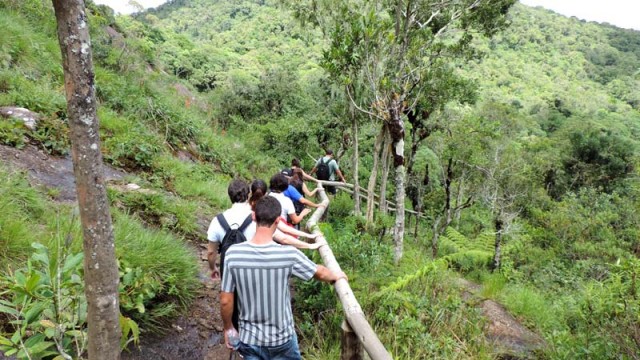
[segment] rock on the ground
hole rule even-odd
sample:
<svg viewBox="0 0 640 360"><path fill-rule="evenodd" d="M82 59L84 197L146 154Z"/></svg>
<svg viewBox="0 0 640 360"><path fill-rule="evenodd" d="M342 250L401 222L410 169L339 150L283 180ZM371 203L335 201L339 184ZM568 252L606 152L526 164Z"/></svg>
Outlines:
<svg viewBox="0 0 640 360"><path fill-rule="evenodd" d="M40 115L27 109L19 107L0 107L0 116L7 119L14 119L22 121L27 128L32 131L36 130L37 123L40 118Z"/></svg>

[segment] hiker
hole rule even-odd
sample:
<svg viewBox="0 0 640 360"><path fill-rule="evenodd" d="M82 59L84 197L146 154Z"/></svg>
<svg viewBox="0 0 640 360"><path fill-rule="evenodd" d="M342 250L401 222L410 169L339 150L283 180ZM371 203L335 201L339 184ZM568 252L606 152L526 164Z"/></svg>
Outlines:
<svg viewBox="0 0 640 360"><path fill-rule="evenodd" d="M281 219L281 207L279 201L271 196L265 196L256 203L255 218L257 225L255 236L249 241L229 247L225 261L220 295L221 313L224 325L225 343L228 348L237 350L244 359L301 359L292 315L289 286L289 279L293 276L306 281L312 278L325 282L334 283L340 279L348 279L343 272L335 273L321 265L317 265L295 248L274 243L272 239L278 223ZM235 328L232 323L233 302L236 297L235 292L239 301L239 328Z"/></svg>
<svg viewBox="0 0 640 360"><path fill-rule="evenodd" d="M207 232L208 246L207 257L212 274L212 279L221 279L220 269L216 263L217 259L217 255L220 251L226 236L231 229L240 229L246 239L251 239L255 233L255 224L252 220L252 211L247 201L249 196L249 187L247 183L241 180L233 180L228 187L228 195L232 205L230 208L213 218Z"/></svg>
<svg viewBox="0 0 640 360"><path fill-rule="evenodd" d="M292 226L301 222L304 217L311 211L307 207L298 214L296 212L292 200L283 192L288 191L289 187L288 181L284 174L278 173L271 178L270 183L270 191L269 195L275 198L279 201L281 210L281 217L287 224ZM321 205L312 203L315 208ZM300 193L296 194L301 197Z"/></svg>
<svg viewBox="0 0 640 360"><path fill-rule="evenodd" d="M327 149L324 156L318 160L313 168L310 172L311 175L316 174L317 180L322 180L335 181L337 174L340 179L344 184L346 181L342 173L339 168L337 161L333 157L333 150ZM336 190L335 186L326 186L327 193L334 195L336 194Z"/></svg>
<svg viewBox="0 0 640 360"><path fill-rule="evenodd" d="M277 228L274 234L274 240L280 244L293 246L299 249L307 249L314 250L327 243L323 242L307 243L299 240L295 237L304 237L310 239L316 239L322 234L312 234L304 232L287 225L282 222L278 222ZM267 192L267 187L264 181L257 179L252 182L251 187L251 195L249 201L252 211L255 211L255 205Z"/></svg>
<svg viewBox="0 0 640 360"><path fill-rule="evenodd" d="M302 195L301 199L296 200L290 196L288 196L292 199L296 213L299 214L305 207L305 205L309 205L303 200L309 201L303 197L306 196L314 196L319 189L318 187L311 192L303 181L304 174L303 170L299 168L293 168L292 175L289 179L289 186L294 188L298 193ZM317 207L322 206L320 203Z"/></svg>
<svg viewBox="0 0 640 360"><path fill-rule="evenodd" d="M289 178L290 179L293 175L295 169L300 169L302 172L302 179L305 180L311 181L315 181L316 179L312 177L305 172L304 171L301 166L300 160L297 158L293 158L291 162L291 166L292 167L284 169L280 172Z"/></svg>

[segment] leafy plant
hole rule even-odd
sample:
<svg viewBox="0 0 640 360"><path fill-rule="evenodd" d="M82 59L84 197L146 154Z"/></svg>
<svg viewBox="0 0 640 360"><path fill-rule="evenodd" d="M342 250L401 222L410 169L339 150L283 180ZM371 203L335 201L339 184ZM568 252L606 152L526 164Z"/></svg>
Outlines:
<svg viewBox="0 0 640 360"><path fill-rule="evenodd" d="M69 247L70 238L63 242L58 240L57 257L50 257L48 248L38 243L31 244L35 251L27 263L27 267L0 277L0 281L6 290L2 294L0 311L4 313L10 320L4 330L6 336L0 337L1 347L6 356L16 355L20 359L42 358L47 356L59 354L61 359L70 359L74 356L79 357L84 353L86 346L86 301L84 297L84 288L81 277L83 254L69 254L62 249Z"/></svg>
<svg viewBox="0 0 640 360"><path fill-rule="evenodd" d="M25 140L26 131L23 124L19 121L13 120L8 120L0 119L0 144L12 146L20 149L24 147L26 143Z"/></svg>
<svg viewBox="0 0 640 360"><path fill-rule="evenodd" d="M87 344L87 304L84 295L84 285L82 277L83 253L70 254L71 237L67 236L64 240L56 238L56 253L52 257L47 247L38 243L32 243L34 251L25 268L0 276L0 284L5 290L0 293L0 311L8 320L0 336L0 349L7 356L15 355L20 359L39 359L53 356L57 359L83 358ZM121 343L123 347L132 342L137 343L140 334L136 322L121 315L120 319L123 335Z"/></svg>

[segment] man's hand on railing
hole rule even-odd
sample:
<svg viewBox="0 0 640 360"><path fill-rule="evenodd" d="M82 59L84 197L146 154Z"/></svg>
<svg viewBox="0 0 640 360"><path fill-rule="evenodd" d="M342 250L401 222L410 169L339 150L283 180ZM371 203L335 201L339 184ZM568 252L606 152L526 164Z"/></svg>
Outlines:
<svg viewBox="0 0 640 360"><path fill-rule="evenodd" d="M335 279L330 283L334 284L340 279L344 279L348 281L348 277L347 276L343 271L339 271L338 273L334 273L335 277Z"/></svg>

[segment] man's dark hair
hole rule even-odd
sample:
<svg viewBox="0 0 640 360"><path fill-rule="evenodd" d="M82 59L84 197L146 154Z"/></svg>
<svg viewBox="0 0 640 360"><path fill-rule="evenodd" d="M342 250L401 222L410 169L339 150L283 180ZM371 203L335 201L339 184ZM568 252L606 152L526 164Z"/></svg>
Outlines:
<svg viewBox="0 0 640 360"><path fill-rule="evenodd" d="M326 149L325 154L328 155L333 155L333 150L329 149Z"/></svg>
<svg viewBox="0 0 640 360"><path fill-rule="evenodd" d="M292 158L291 165L292 167L296 167L300 168L301 166L300 160L298 158L294 158L293 160Z"/></svg>
<svg viewBox="0 0 640 360"><path fill-rule="evenodd" d="M270 227L276 220L281 214L281 206L278 200L271 196L266 196L256 202L255 211L255 218L257 226L264 227Z"/></svg>
<svg viewBox="0 0 640 360"><path fill-rule="evenodd" d="M288 180L285 175L279 173L275 175L270 179L270 190L274 192L279 193L285 191L288 187Z"/></svg>
<svg viewBox="0 0 640 360"><path fill-rule="evenodd" d="M232 203L239 203L246 202L248 199L249 191L249 187L247 183L241 180L236 179L231 182L228 187L228 196Z"/></svg>

